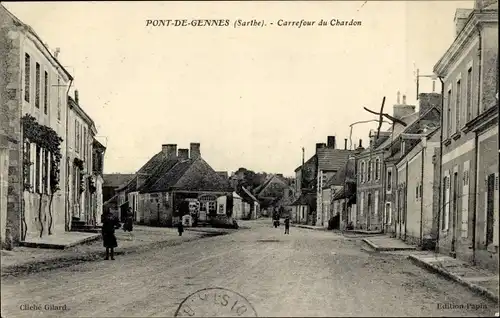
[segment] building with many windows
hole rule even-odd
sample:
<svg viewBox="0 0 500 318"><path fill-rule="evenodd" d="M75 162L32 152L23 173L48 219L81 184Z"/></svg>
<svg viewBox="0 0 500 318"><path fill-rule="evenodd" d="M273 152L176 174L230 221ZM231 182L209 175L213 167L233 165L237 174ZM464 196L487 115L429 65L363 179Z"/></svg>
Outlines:
<svg viewBox="0 0 500 318"><path fill-rule="evenodd" d="M442 146L441 201L439 243L440 250L467 261L477 262L486 267L498 269L498 209L498 101L495 96L498 92L498 2L489 0L483 1L476 0L473 10L458 9L455 16L456 34L454 41L434 67L434 72L443 80L444 101Z"/></svg>
<svg viewBox="0 0 500 318"><path fill-rule="evenodd" d="M66 119L67 101L65 97L73 79L66 69L58 61L59 49L52 52L31 27L25 24L8 11L4 6L0 5L0 80L2 143L2 161L0 202L2 219L2 240L5 241L6 237L11 236L14 244L27 239L64 232L66 219L65 213L66 191Z"/></svg>

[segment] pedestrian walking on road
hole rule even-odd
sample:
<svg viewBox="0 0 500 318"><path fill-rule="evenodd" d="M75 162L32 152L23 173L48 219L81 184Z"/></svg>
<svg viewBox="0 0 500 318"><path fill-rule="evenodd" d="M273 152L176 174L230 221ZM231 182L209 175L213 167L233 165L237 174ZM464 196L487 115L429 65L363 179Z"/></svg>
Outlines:
<svg viewBox="0 0 500 318"><path fill-rule="evenodd" d="M184 232L184 227L182 221L182 217L180 217L177 225L179 236L182 236L183 230Z"/></svg>
<svg viewBox="0 0 500 318"><path fill-rule="evenodd" d="M290 220L288 216L287 216L284 221L285 227L285 233L283 234L289 234Z"/></svg>
<svg viewBox="0 0 500 318"><path fill-rule="evenodd" d="M106 249L106 255L105 260L109 260L110 256L112 261L114 259L114 250L117 246L117 240L115 234L115 229L118 229L120 226L119 220L109 211L105 211L102 216L101 220L102 226L102 233L103 245Z"/></svg>
<svg viewBox="0 0 500 318"><path fill-rule="evenodd" d="M133 228L133 214L131 208L129 208L127 214L126 219L123 226L123 230L126 232L127 231L132 232Z"/></svg>

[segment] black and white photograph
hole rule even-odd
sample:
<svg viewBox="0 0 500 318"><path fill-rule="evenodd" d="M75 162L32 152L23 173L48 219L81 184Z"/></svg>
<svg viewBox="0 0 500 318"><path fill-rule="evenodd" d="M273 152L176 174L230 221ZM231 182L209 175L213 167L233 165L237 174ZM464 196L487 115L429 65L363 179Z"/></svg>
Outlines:
<svg viewBox="0 0 500 318"><path fill-rule="evenodd" d="M2 318L45 317L499 317L499 119L498 0L274 1L159 1L0 1L0 167L1 313Z"/></svg>

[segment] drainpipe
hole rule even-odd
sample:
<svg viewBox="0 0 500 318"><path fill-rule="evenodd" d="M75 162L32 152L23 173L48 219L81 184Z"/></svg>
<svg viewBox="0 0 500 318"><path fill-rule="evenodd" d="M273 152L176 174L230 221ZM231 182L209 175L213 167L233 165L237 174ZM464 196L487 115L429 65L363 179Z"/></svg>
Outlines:
<svg viewBox="0 0 500 318"><path fill-rule="evenodd" d="M407 237L407 211L408 205L407 207L408 197L408 161L406 161L405 167L406 165L405 172L406 177L405 186L405 194L404 209L405 215L404 213L405 219L405 226L404 241L406 241Z"/></svg>
<svg viewBox="0 0 500 318"><path fill-rule="evenodd" d="M475 265L476 261L476 233L477 211L477 200L478 196L477 192L479 187L477 186L479 181L477 177L478 173L477 174L479 164L478 163L478 136L476 132L475 136L474 149L475 149L474 160L474 197L474 211L473 215L472 242L472 251L473 255L472 260L472 264ZM481 99L481 89L482 55L482 37L481 30L479 25L477 25L478 37L479 38L478 45L478 86L477 84L478 89L477 108L479 114Z"/></svg>
<svg viewBox="0 0 500 318"><path fill-rule="evenodd" d="M442 187L442 156L443 150L444 118L444 81L442 76L437 76L441 83L441 101L440 122L441 120L440 127L440 136L439 159L439 176L438 189L439 193L438 198L437 224L435 251L437 254L439 251L439 247L441 219L441 212L444 211L444 199L442 198L443 194Z"/></svg>
<svg viewBox="0 0 500 318"><path fill-rule="evenodd" d="M424 198L423 194L424 186L423 188L424 182L424 168L425 156L425 152L427 148L426 140L425 136L423 139L422 137L422 145L421 166L421 184L422 186L420 190L420 207L421 211L420 216L420 243L422 248L423 246L423 216L423 212L424 208L423 199Z"/></svg>
<svg viewBox="0 0 500 318"><path fill-rule="evenodd" d="M69 108L70 107L66 107L66 120L65 139L66 143L65 156L65 161L66 165L65 169L68 169L68 162L67 162L69 150L68 149L69 145L68 138L68 134L69 112ZM66 171L66 186L65 193L66 191L65 210L65 214L69 217L68 213L69 209L69 187L68 183L69 177L69 171ZM70 82L65 96L66 100L66 105L68 106L68 101L69 91L72 85L74 79L70 79ZM71 231L70 224L71 224L70 220L66 220L66 216L65 219L66 224L65 227L67 231Z"/></svg>

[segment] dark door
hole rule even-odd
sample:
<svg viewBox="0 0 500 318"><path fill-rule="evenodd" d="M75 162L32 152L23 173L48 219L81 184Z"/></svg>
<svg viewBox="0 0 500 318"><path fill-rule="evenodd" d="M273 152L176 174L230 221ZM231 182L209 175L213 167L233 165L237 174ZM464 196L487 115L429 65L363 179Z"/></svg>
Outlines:
<svg viewBox="0 0 500 318"><path fill-rule="evenodd" d="M369 230L371 225L371 221L372 205L372 197L371 193L368 193L367 206L368 204L367 214L367 218L366 222L367 226L367 230Z"/></svg>
<svg viewBox="0 0 500 318"><path fill-rule="evenodd" d="M492 243L493 241L494 213L494 192L495 176L494 174L490 174L487 179L487 205L486 210L487 214L486 223L486 244L488 245Z"/></svg>
<svg viewBox="0 0 500 318"><path fill-rule="evenodd" d="M453 176L453 191L452 212L452 240L451 251L455 253L456 247L455 249L456 233L456 227L458 211L458 172L455 172Z"/></svg>
<svg viewBox="0 0 500 318"><path fill-rule="evenodd" d="M126 220L129 206L129 202L128 201L126 202L120 206L120 221L123 222Z"/></svg>

